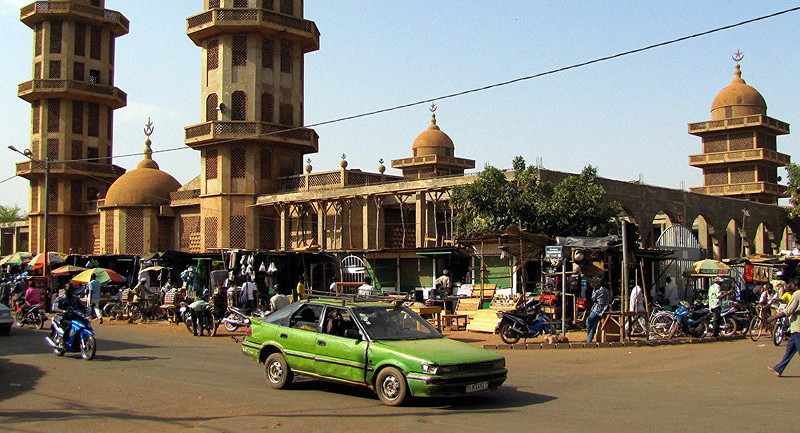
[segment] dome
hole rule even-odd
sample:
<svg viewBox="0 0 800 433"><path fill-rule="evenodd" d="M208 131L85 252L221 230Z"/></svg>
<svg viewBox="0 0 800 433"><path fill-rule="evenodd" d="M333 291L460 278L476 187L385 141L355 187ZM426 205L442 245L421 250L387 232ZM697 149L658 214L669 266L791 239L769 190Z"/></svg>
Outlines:
<svg viewBox="0 0 800 433"><path fill-rule="evenodd" d="M140 167L126 173L119 178L109 187L105 200L105 207L116 207L150 205L163 205L169 202L170 193L176 191L180 188L180 183L170 175L156 168Z"/></svg>
<svg viewBox="0 0 800 433"><path fill-rule="evenodd" d="M762 95L754 88L746 83L741 77L741 71L740 66L737 62L735 69L735 77L728 86L721 90L715 98L711 106L712 120L719 120L727 118L761 114L766 114L767 110L767 105Z"/></svg>
<svg viewBox="0 0 800 433"><path fill-rule="evenodd" d="M452 140L446 133L442 132L436 123L436 119L435 114L432 114L431 123L427 129L417 136L412 146L413 156L436 155L443 155L452 156L454 152L454 145Z"/></svg>
<svg viewBox="0 0 800 433"><path fill-rule="evenodd" d="M122 175L107 190L104 207L120 207L150 205L157 206L169 203L170 193L178 190L181 186L179 182L169 174L160 170L158 165L152 158L151 142L148 138L145 143L144 158L138 163L137 168Z"/></svg>

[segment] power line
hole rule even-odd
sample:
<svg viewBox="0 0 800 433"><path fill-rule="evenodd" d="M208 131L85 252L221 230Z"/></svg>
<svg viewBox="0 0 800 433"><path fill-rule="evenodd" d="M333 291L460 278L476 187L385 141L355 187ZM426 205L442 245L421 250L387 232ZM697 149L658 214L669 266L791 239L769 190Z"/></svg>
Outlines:
<svg viewBox="0 0 800 433"><path fill-rule="evenodd" d="M390 107L315 123L299 127L294 127L268 133L254 135L214 142L214 145L268 135L275 135L300 129L317 127L350 120L366 117L447 99L484 91L554 74L638 53L700 37L775 17L800 10L800 6L769 14L736 23L689 35L627 51L538 73L484 86ZM155 153L168 152L187 149L187 146L152 151ZM139 153L116 156L117 157L128 157L142 155Z"/></svg>

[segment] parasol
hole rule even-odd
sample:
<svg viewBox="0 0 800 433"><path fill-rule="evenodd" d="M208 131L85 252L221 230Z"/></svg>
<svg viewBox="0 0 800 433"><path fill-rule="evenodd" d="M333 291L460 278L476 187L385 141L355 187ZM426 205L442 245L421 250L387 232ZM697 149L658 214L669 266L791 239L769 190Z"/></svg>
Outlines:
<svg viewBox="0 0 800 433"><path fill-rule="evenodd" d="M62 253L56 252L48 252L47 256L43 253L38 254L29 261L27 265L28 269L39 269L45 266L45 257L47 257L47 263L51 265L56 265L64 263L67 255Z"/></svg>
<svg viewBox="0 0 800 433"><path fill-rule="evenodd" d="M32 254L28 252L16 252L3 257L0 261L0 265L20 265L27 262L32 258Z"/></svg>
<svg viewBox="0 0 800 433"><path fill-rule="evenodd" d="M88 269L83 267L70 265L65 265L53 270L50 274L58 276L64 276L69 275L73 273L79 273Z"/></svg>
<svg viewBox="0 0 800 433"><path fill-rule="evenodd" d="M732 269L728 265L720 261L711 259L705 259L693 263L689 268L684 271L683 276L686 277L712 277L724 275L730 275Z"/></svg>
<svg viewBox="0 0 800 433"><path fill-rule="evenodd" d="M102 283L110 282L121 283L125 281L125 277L110 269L104 268L91 268L93 269L88 269L75 276L71 281L78 284L87 284L90 280L91 275L95 275L97 280Z"/></svg>
<svg viewBox="0 0 800 433"><path fill-rule="evenodd" d="M141 270L141 272L150 271L159 271L165 269L172 269L172 268L164 266L151 266Z"/></svg>

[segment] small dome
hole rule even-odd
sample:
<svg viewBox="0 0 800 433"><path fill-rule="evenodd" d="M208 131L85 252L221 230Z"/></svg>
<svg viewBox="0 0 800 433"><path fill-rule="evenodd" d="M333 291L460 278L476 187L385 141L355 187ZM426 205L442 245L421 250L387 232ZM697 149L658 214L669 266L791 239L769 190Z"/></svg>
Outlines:
<svg viewBox="0 0 800 433"><path fill-rule="evenodd" d="M436 122L435 114L432 114L431 123L427 129L417 136L412 146L414 156L435 155L443 155L452 156L454 151L454 144L451 138L439 128Z"/></svg>
<svg viewBox="0 0 800 433"><path fill-rule="evenodd" d="M712 120L719 120L727 118L761 114L766 114L767 110L767 105L762 95L754 88L746 83L741 77L741 71L740 66L737 62L735 69L735 76L729 85L720 91L713 101L711 108Z"/></svg>
<svg viewBox="0 0 800 433"><path fill-rule="evenodd" d="M116 207L150 205L163 205L169 203L170 193L178 190L181 185L174 177L158 169L142 167L140 162L140 167L126 173L116 180L108 189L105 200L105 207Z"/></svg>
<svg viewBox="0 0 800 433"><path fill-rule="evenodd" d="M138 163L137 168L122 175L107 190L104 207L149 206L155 206L168 204L170 199L170 193L178 190L182 185L172 176L160 170L158 165L152 158L151 142L149 137L153 130L148 118L148 124L144 131L148 138L145 142L144 159Z"/></svg>

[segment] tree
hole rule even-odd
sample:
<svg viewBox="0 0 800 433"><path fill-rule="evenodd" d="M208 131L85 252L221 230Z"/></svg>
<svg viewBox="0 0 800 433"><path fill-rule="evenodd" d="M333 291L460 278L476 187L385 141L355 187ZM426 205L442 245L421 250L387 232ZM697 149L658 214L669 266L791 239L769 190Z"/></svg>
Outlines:
<svg viewBox="0 0 800 433"><path fill-rule="evenodd" d="M786 167L788 181L787 190L790 201L790 205L787 209L787 214L789 226L796 235L796 236L800 236L800 165L793 163L789 163Z"/></svg>
<svg viewBox="0 0 800 433"><path fill-rule="evenodd" d="M20 221L24 219L25 217L20 207L16 205L0 205L0 223L5 223L9 222Z"/></svg>
<svg viewBox="0 0 800 433"><path fill-rule="evenodd" d="M509 180L505 172L488 165L472 184L453 187L451 202L457 212L454 221L456 236L467 237L475 233L502 232L512 223L525 230L550 236L602 236L617 232L617 218L621 209L618 202L604 202L605 189L597 183L597 169L591 166L586 166L579 175L569 176L557 184L541 180L539 170L535 167L528 167L522 157L518 156L513 161L513 178Z"/></svg>

